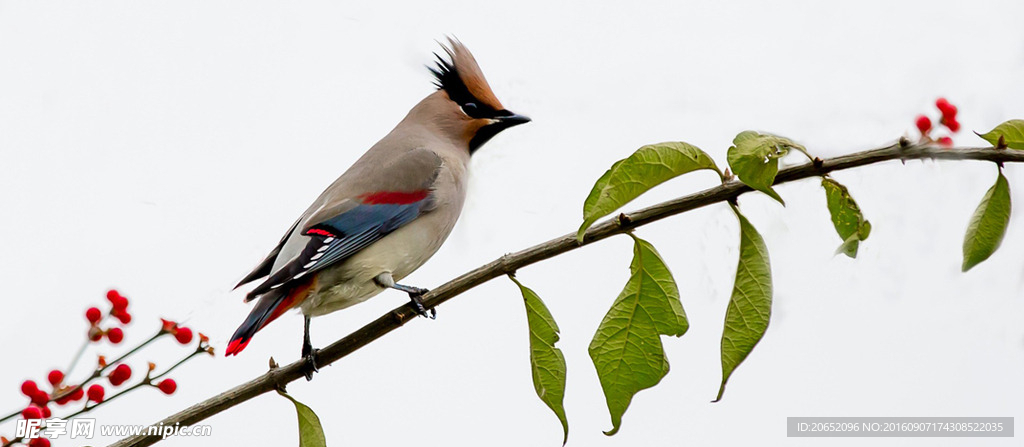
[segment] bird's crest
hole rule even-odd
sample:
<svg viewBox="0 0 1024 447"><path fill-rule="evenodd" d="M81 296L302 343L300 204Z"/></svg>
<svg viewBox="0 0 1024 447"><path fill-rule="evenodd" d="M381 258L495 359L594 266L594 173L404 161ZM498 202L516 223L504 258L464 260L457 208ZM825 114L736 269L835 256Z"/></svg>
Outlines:
<svg viewBox="0 0 1024 447"><path fill-rule="evenodd" d="M437 57L436 68L429 68L435 77L435 84L439 90L444 90L453 101L460 105L474 103L479 107L483 107L495 111L503 110L504 108L494 94L488 84L472 53L460 42L456 39L448 37L448 45L441 44L448 57L447 59L435 53Z"/></svg>

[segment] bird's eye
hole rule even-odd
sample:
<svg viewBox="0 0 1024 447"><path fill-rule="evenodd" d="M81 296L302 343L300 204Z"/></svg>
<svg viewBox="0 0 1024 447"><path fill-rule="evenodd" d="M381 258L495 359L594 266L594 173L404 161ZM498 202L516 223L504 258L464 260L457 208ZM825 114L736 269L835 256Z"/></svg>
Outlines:
<svg viewBox="0 0 1024 447"><path fill-rule="evenodd" d="M478 106L474 103L470 102L462 105L461 108L462 112L468 116L474 116L478 109Z"/></svg>

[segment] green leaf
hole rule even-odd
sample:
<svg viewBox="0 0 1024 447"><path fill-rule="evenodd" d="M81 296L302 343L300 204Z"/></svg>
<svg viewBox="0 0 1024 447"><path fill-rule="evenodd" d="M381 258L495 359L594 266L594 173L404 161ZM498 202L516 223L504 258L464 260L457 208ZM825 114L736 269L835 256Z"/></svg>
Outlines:
<svg viewBox="0 0 1024 447"><path fill-rule="evenodd" d="M979 136L989 142L994 146L998 146L1000 136L1004 137L1004 143L1010 148L1024 150L1024 120L1018 119L1014 119L1005 122L997 126L989 132L984 134L979 134Z"/></svg>
<svg viewBox="0 0 1024 447"><path fill-rule="evenodd" d="M566 379L566 363L563 353L554 345L559 339L559 330L555 321L540 297L532 290L522 285L515 277L510 275L509 278L520 288L525 304L530 335L530 358L533 381L538 397L555 413L562 425L563 431L563 447L567 441L569 429L563 403Z"/></svg>
<svg viewBox="0 0 1024 447"><path fill-rule="evenodd" d="M827 205L833 224L843 243L835 253L843 253L852 258L856 258L859 242L865 240L870 233L871 225L863 216L859 207L850 195L845 186L827 177L822 177L822 184L826 193Z"/></svg>
<svg viewBox="0 0 1024 447"><path fill-rule="evenodd" d="M771 187L778 172L778 160L788 153L792 148L807 154L806 149L802 146L787 138L769 134L763 134L753 131L744 131L737 135L728 151L727 156L729 165L732 170L742 182L759 191L763 192L784 205L784 201Z"/></svg>
<svg viewBox="0 0 1024 447"><path fill-rule="evenodd" d="M1000 170L996 183L988 190L974 213L968 226L963 245L963 258L962 271L966 272L992 255L999 246L1006 232L1011 210L1011 202L1008 182Z"/></svg>
<svg viewBox="0 0 1024 447"><path fill-rule="evenodd" d="M768 326L771 312L772 294L772 284L770 264L767 248L762 238L746 218L739 212L738 208L732 207L740 222L740 252L734 288L728 305L721 345L722 381L715 403L721 399L727 382L734 371L746 358L763 336Z"/></svg>
<svg viewBox="0 0 1024 447"><path fill-rule="evenodd" d="M286 393L278 391L278 393L291 401L295 406L298 415L299 435L299 447L326 447L326 441L322 426L318 417L309 407L299 402Z"/></svg>
<svg viewBox="0 0 1024 447"><path fill-rule="evenodd" d="M677 176L699 169L711 169L721 174L714 162L707 154L695 146L682 142L666 142L641 147L627 158L618 161L596 182L584 204L583 213L584 222L579 229L577 237L581 242L584 234L593 223L631 201L653 187Z"/></svg>
<svg viewBox="0 0 1024 447"><path fill-rule="evenodd" d="M589 353L597 370L608 405L613 427L606 435L614 435L621 427L621 420L633 397L638 391L655 386L670 370L660 339L661 335L682 336L687 330L689 325L680 300L677 286L669 270L654 247L647 242L631 234L634 241L633 259L630 267L631 275L625 286L602 321L589 347Z"/></svg>

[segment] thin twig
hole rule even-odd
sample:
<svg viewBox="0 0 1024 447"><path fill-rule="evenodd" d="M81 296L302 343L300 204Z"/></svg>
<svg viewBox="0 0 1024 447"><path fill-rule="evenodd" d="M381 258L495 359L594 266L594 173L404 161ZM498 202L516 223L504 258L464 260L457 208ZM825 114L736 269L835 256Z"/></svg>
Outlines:
<svg viewBox="0 0 1024 447"><path fill-rule="evenodd" d="M595 242L674 215L713 204L731 200L753 189L737 181L731 181L718 186L621 215L625 218L606 219L588 230L582 243L577 242L575 231L515 253L509 254L460 276L428 292L421 297L425 308L430 309L464 292L499 276ZM1024 162L1024 151L990 148L970 148L956 149L927 145L894 145L804 164L780 170L776 178L775 185L821 175L836 171L892 160L925 159L956 160L979 160L995 162ZM258 377L170 416L157 424L164 426L191 425L264 393L270 392L300 378L310 366L304 359L272 370ZM391 311L349 335L320 350L316 356L316 363L321 367L331 364L403 325L418 315L412 305L405 305ZM139 447L152 445L161 440L161 436L140 434L117 441L111 447Z"/></svg>
<svg viewBox="0 0 1024 447"><path fill-rule="evenodd" d="M82 344L72 359L69 364L65 369L66 375L70 375L85 352L88 347L92 342L88 338ZM65 382L63 380L55 386L60 386Z"/></svg>

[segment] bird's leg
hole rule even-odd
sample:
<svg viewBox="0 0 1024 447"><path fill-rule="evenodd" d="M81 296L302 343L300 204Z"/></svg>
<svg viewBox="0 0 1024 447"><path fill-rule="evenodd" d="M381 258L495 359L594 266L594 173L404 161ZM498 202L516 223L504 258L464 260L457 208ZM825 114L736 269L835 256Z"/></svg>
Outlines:
<svg viewBox="0 0 1024 447"><path fill-rule="evenodd" d="M408 293L411 301L415 305L418 315L432 319L436 319L436 309L430 309L429 314L420 297L425 293L429 291L428 289L407 286L396 283L390 287Z"/></svg>
<svg viewBox="0 0 1024 447"><path fill-rule="evenodd" d="M381 286L387 288L391 288L405 292L409 295L410 299L420 316L432 319L436 319L436 309L430 309L428 313L420 297L430 290L426 289L398 284L394 280L392 276L389 272L383 272L374 279Z"/></svg>
<svg viewBox="0 0 1024 447"><path fill-rule="evenodd" d="M311 369L305 372L306 381L311 381L314 373L319 371L316 361L316 354L319 350L313 348L310 338L309 330L311 317L309 316L305 316L304 325L304 336L302 350L302 357L310 364Z"/></svg>

